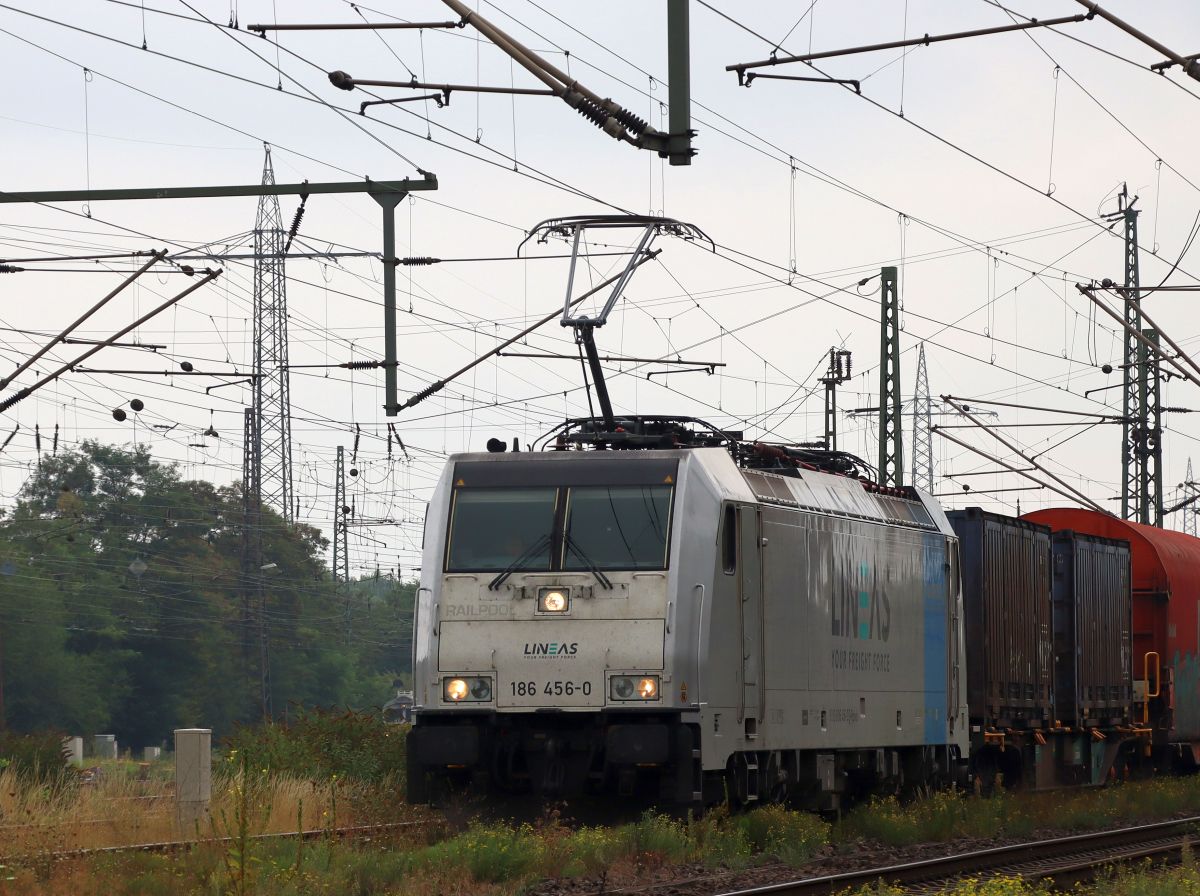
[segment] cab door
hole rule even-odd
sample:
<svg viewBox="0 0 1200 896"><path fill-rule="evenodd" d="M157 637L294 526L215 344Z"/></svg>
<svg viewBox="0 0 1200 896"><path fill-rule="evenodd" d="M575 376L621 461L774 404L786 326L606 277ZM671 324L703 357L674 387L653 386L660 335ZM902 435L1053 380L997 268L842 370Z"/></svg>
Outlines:
<svg viewBox="0 0 1200 896"><path fill-rule="evenodd" d="M741 649L741 689L739 697L738 720L745 725L746 733L757 732L757 724L763 716L765 697L764 619L763 608L763 545L761 511L757 505L736 505L735 510L737 521L737 586L739 629Z"/></svg>

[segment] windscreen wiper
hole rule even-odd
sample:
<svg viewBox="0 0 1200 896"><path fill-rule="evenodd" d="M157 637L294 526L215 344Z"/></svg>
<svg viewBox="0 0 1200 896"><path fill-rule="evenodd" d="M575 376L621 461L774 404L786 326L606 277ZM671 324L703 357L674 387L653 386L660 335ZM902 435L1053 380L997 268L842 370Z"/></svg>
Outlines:
<svg viewBox="0 0 1200 896"><path fill-rule="evenodd" d="M578 544L567 531L564 535L567 547L583 561L585 566L605 589L610 590L613 588L612 582L608 578L578 545Z"/></svg>
<svg viewBox="0 0 1200 896"><path fill-rule="evenodd" d="M509 577L541 550L549 546L551 539L551 535L545 534L528 548L503 570L492 579L488 586L489 590L498 590Z"/></svg>

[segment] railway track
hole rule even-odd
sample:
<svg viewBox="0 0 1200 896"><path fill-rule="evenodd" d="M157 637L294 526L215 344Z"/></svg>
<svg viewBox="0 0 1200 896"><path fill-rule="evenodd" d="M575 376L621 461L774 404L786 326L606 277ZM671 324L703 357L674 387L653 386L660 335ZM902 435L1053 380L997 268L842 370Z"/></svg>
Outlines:
<svg viewBox="0 0 1200 896"><path fill-rule="evenodd" d="M136 852L172 852L202 846L228 846L238 841L238 837L226 836L149 842L101 847L81 848L21 855L0 856L0 863L17 864L35 859L55 861ZM435 822L427 821L410 821L335 828L317 828L298 831L267 833L251 835L245 839L255 843L295 839L310 840L332 837L342 839L359 839L381 834L411 829L418 830Z"/></svg>
<svg viewBox="0 0 1200 896"><path fill-rule="evenodd" d="M892 884L914 893L936 893L954 880L969 876L978 877L1005 875L1033 881L1048 881L1061 888L1094 878L1097 872L1107 866L1143 859L1173 861L1200 830L1200 815L1183 819L986 849L885 867L858 870L747 889L723 892L721 896L812 896L841 893L849 889L881 882Z"/></svg>

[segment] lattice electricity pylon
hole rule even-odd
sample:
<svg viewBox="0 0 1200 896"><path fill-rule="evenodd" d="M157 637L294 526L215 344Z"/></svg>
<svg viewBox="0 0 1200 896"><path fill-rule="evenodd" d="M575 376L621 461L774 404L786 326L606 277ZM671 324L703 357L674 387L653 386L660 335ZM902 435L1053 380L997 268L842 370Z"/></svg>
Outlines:
<svg viewBox="0 0 1200 896"><path fill-rule="evenodd" d="M934 484L934 467L932 437L933 433L932 422L933 409L928 378L924 342L919 345L916 380L913 403L912 486L932 493Z"/></svg>
<svg viewBox="0 0 1200 896"><path fill-rule="evenodd" d="M275 509L288 522L294 520L288 358L288 326L284 256L286 232L282 224L278 197L263 195L259 199L254 236L254 404L259 468L257 477L263 503ZM263 185L275 183L270 151L267 145L262 180Z"/></svg>
<svg viewBox="0 0 1200 896"><path fill-rule="evenodd" d="M899 310L898 269L890 266L881 268L881 304L880 327L881 336L879 390L879 457L878 472L880 485L898 487L903 485L903 434L901 410L899 352Z"/></svg>
<svg viewBox="0 0 1200 896"><path fill-rule="evenodd" d="M1193 475L1192 459L1188 457L1185 479L1182 485L1182 498L1186 499L1196 495L1200 488L1194 480ZM1183 508L1184 517L1183 524L1183 531L1187 534L1197 537L1197 510L1195 506L1189 505Z"/></svg>

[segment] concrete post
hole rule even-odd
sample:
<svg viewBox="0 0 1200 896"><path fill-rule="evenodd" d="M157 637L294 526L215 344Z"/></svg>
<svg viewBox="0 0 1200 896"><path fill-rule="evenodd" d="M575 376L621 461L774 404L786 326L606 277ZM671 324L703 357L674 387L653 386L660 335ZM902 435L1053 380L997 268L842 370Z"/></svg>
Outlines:
<svg viewBox="0 0 1200 896"><path fill-rule="evenodd" d="M175 729L175 743L177 820L182 834L195 833L197 827L207 824L211 791L211 729Z"/></svg>
<svg viewBox="0 0 1200 896"><path fill-rule="evenodd" d="M70 736L63 739L63 750L65 763L70 766L82 767L84 759L83 744L83 738L80 736Z"/></svg>
<svg viewBox="0 0 1200 896"><path fill-rule="evenodd" d="M99 734L94 736L95 758L100 759L117 759L118 755L117 751L118 747L115 735L107 734Z"/></svg>

